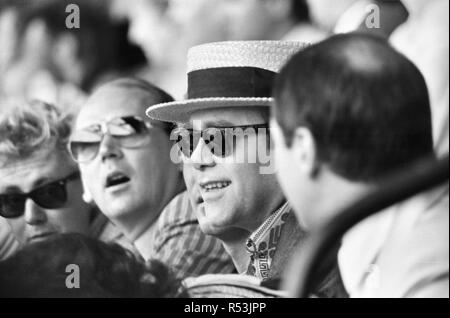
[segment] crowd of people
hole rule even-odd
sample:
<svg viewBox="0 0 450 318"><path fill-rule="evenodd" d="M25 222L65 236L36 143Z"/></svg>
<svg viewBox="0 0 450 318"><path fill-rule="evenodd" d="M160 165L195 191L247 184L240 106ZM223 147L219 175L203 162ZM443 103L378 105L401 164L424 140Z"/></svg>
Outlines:
<svg viewBox="0 0 450 318"><path fill-rule="evenodd" d="M383 186L383 181L398 171L423 160L435 161L448 154L449 117L448 112L448 5L448 0L177 0L89 1L41 0L28 3L0 0L0 297L283 297L291 295L282 287L291 279L288 267L294 255L306 248L310 235L360 198ZM347 232L328 258L321 260L310 297L449 297L449 228L448 183L403 201L362 221ZM67 4L79 5L80 28L66 28ZM81 269L79 287L67 286L68 264Z"/></svg>

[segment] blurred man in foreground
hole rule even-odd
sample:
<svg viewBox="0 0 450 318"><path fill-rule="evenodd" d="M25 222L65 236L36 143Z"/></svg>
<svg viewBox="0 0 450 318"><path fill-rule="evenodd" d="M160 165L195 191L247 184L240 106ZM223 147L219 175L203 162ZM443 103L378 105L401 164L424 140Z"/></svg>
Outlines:
<svg viewBox="0 0 450 318"><path fill-rule="evenodd" d="M308 229L313 230L331 218L339 211L379 186L382 178L421 159L434 156L429 99L424 79L416 66L380 39L359 35L340 35L308 48L296 55L282 70L275 89L276 103L271 124L280 183L299 217ZM352 297L448 297L449 279L449 235L448 186L444 189L435 189L386 210L362 222L345 235L339 254L339 266L346 289Z"/></svg>

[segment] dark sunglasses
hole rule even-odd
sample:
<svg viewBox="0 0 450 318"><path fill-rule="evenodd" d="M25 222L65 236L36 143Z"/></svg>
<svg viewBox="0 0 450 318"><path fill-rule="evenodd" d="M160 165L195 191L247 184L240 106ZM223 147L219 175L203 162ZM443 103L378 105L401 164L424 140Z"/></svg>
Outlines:
<svg viewBox="0 0 450 318"><path fill-rule="evenodd" d="M190 159L199 142L202 138L212 154L216 156L224 158L233 154L235 150L237 138L241 136L248 136L249 133L259 133L259 129L264 129L267 134L269 131L269 124L265 123L265 124L224 127L213 127L202 130L197 130L180 127L175 129L172 133L171 139L176 141L176 143L183 155ZM250 132L249 129L253 129Z"/></svg>
<svg viewBox="0 0 450 318"><path fill-rule="evenodd" d="M99 151L101 142L106 134L108 134L114 138L118 143L120 147L127 148L137 148L145 145L149 141L148 132L151 127L156 127L137 116L127 116L115 118L107 122L92 125L86 128L74 132L71 137L68 145L69 151L73 159L78 163L85 163L93 160L97 155Z"/></svg>
<svg viewBox="0 0 450 318"><path fill-rule="evenodd" d="M36 204L45 209L57 209L63 207L67 201L67 197L68 199L66 184L70 181L79 179L81 174L77 171L64 178L44 185L43 185L35 189L28 193L22 193L0 194L0 215L5 218L16 218L22 216L24 213L25 207L25 203L28 198L32 199Z"/></svg>

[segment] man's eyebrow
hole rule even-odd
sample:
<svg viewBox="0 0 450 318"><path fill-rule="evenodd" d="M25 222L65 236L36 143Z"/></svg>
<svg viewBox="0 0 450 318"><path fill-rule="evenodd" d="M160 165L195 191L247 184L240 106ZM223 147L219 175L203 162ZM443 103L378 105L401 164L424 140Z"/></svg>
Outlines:
<svg viewBox="0 0 450 318"><path fill-rule="evenodd" d="M0 194L17 193L22 191L21 190L19 187L15 186L10 186L6 187L3 191L0 191Z"/></svg>

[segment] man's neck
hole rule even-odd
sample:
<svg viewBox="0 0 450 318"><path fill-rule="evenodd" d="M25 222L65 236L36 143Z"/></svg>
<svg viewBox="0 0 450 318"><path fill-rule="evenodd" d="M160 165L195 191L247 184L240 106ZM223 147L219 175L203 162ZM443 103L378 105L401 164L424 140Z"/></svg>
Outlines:
<svg viewBox="0 0 450 318"><path fill-rule="evenodd" d="M155 212L148 210L144 211L139 211L139 213L133 212L136 215L145 215L149 216L146 219L133 217L122 217L117 219L113 219L112 222L120 229L130 242L136 241L140 236L144 234L151 225L155 223L161 211Z"/></svg>
<svg viewBox="0 0 450 318"><path fill-rule="evenodd" d="M330 219L343 209L347 207L370 192L375 186L371 184L362 182L353 182L338 176L332 173L327 173L321 176L322 179L320 183L316 185L318 190L316 193L314 198L312 198L314 207L311 209L315 211L316 218L314 218L320 222ZM308 227L317 226L317 223L309 221Z"/></svg>
<svg viewBox="0 0 450 318"><path fill-rule="evenodd" d="M270 215L284 204L285 200L280 192L280 197L273 201L273 204L269 205L270 211L259 223L255 224L250 228L244 229L236 229L229 232L225 235L220 236L219 238L222 242L224 247L227 252L231 257L236 268L240 274L244 273L247 271L250 259L250 255L246 247L247 241L251 234L259 228L267 219Z"/></svg>
<svg viewBox="0 0 450 318"><path fill-rule="evenodd" d="M139 237L145 233L157 220L161 213L174 197L180 193L185 190L185 185L180 173L175 182L171 183L167 188L165 192L166 196L162 199L160 205L155 208L148 207L143 211L133 211L133 213L128 214L123 217L119 219L113 220L113 223L117 225L124 233L128 239L132 242L136 241ZM146 216L146 218L141 218L143 217L136 218L135 215L140 216Z"/></svg>
<svg viewBox="0 0 450 318"><path fill-rule="evenodd" d="M238 273L242 274L246 272L250 261L249 255L246 249L246 242L251 233L249 231L238 229L235 230L225 236L221 236L220 239L226 251L231 257L236 268Z"/></svg>

